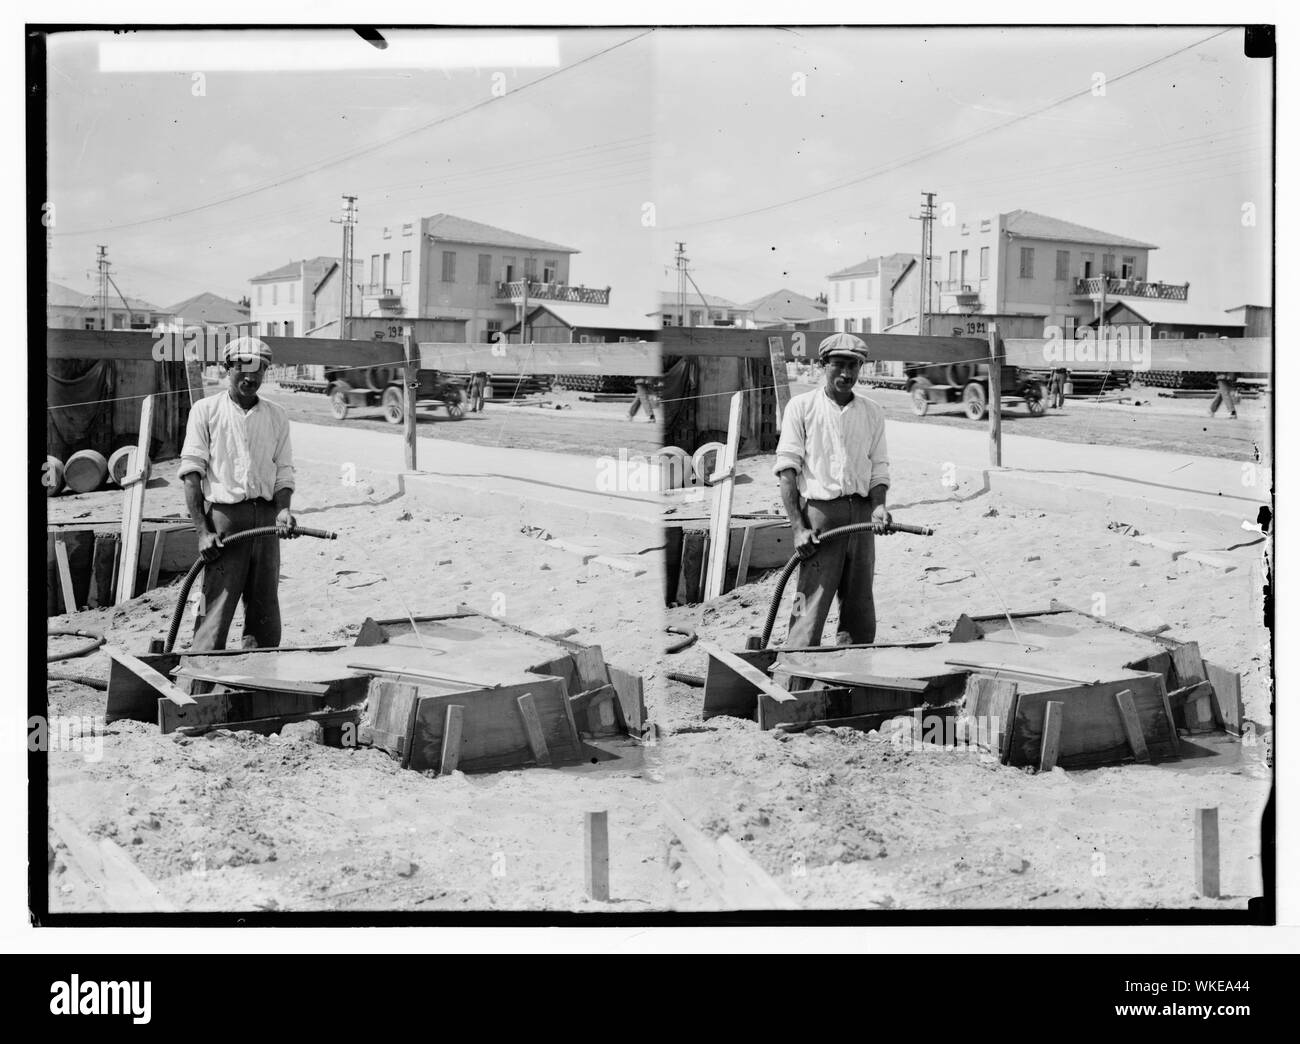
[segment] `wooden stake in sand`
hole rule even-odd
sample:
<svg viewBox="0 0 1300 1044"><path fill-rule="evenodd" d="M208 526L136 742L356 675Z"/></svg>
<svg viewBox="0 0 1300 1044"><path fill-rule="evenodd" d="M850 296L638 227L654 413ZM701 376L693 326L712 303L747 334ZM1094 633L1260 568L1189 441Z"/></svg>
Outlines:
<svg viewBox="0 0 1300 1044"><path fill-rule="evenodd" d="M1045 711L1039 770L1046 772L1055 768L1059 750L1061 728L1065 704L1059 701L1048 701L1045 706Z"/></svg>
<svg viewBox="0 0 1300 1044"><path fill-rule="evenodd" d="M1195 879L1196 890L1206 898L1220 898L1220 877L1218 807L1196 809L1193 814Z"/></svg>
<svg viewBox="0 0 1300 1044"><path fill-rule="evenodd" d="M718 597L724 592L729 545L729 536L734 490L734 474L740 439L745 392L737 392L732 396L726 448L716 467L713 506L710 527L710 546L703 599L707 601Z"/></svg>
<svg viewBox="0 0 1300 1044"><path fill-rule="evenodd" d="M150 395L143 400L141 412L137 447L122 481L124 492L121 553L117 575L117 590L115 605L121 605L133 598L139 559L145 493L150 471L150 453L154 396Z"/></svg>
<svg viewBox="0 0 1300 1044"><path fill-rule="evenodd" d="M610 897L609 878L609 852L608 811L590 811L585 814L585 879L587 895L592 899L599 901L608 901Z"/></svg>

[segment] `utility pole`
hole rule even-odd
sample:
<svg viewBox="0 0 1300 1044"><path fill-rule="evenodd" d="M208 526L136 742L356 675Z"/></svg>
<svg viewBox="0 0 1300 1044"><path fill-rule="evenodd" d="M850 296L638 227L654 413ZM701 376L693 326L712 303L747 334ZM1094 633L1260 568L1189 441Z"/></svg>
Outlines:
<svg viewBox="0 0 1300 1044"><path fill-rule="evenodd" d="M106 310L108 271L109 263L106 256L107 245L98 245L97 250L98 285L99 321L101 330L107 330L106 316Z"/></svg>
<svg viewBox="0 0 1300 1044"><path fill-rule="evenodd" d="M342 199L344 200L342 218L331 219L331 223L342 224L342 251L340 297L340 312L338 332L339 339L346 339L350 332L350 321L353 311L354 234L354 228L356 221L356 196L343 194Z"/></svg>
<svg viewBox="0 0 1300 1044"><path fill-rule="evenodd" d="M676 245L675 264L677 275L677 303L679 324L683 327L687 326L685 303L686 295L686 272L687 258L685 254L684 242L679 241Z"/></svg>
<svg viewBox="0 0 1300 1044"><path fill-rule="evenodd" d="M924 199L920 215L912 217L921 222L920 290L918 301L918 334L929 335L930 296L930 287L932 276L932 228L935 215L934 201L936 192L921 192Z"/></svg>

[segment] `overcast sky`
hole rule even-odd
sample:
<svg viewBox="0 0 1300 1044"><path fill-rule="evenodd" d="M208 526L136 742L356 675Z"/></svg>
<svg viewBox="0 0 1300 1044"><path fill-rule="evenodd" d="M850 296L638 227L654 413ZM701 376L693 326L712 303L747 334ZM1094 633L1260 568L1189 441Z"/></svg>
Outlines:
<svg viewBox="0 0 1300 1044"><path fill-rule="evenodd" d="M637 40L637 29L558 32L552 64L458 68L402 67L401 46L381 53L348 33L249 33L295 64L324 55L326 41L389 67L296 71L102 70L96 34L67 34L50 45L50 199L57 205L50 278L75 287L92 287L96 243L106 243L122 290L166 307L204 289L238 298L252 275L301 256L337 255L339 195L358 194L361 220L372 227L442 211L579 247L572 281L612 286L625 303L670 287L673 244L683 239L700 289L744 302L784 286L812 295L824 288L826 273L876 254L916 250L921 190L957 206L958 219L1021 207L1156 244L1149 276L1192 285L1191 300L1206 307L1268 302L1272 217L1269 203L1271 62L1244 59L1240 29L1193 48L1217 29L766 29L658 30ZM1242 204L1256 205L1256 226L1242 226ZM438 126L423 126L474 105L481 108ZM1082 96L1034 116L1036 110L1079 92ZM654 229L643 225L646 202L654 203Z"/></svg>

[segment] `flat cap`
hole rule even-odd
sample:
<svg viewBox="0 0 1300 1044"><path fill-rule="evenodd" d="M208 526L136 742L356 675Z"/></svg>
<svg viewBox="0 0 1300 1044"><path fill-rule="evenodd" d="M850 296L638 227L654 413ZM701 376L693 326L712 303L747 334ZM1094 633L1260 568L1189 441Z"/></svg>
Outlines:
<svg viewBox="0 0 1300 1044"><path fill-rule="evenodd" d="M832 335L824 339L819 346L819 358L823 363L835 355L853 357L865 362L868 357L867 345L859 338L851 334L840 332Z"/></svg>
<svg viewBox="0 0 1300 1044"><path fill-rule="evenodd" d="M272 363L272 352L266 343L255 337L244 336L231 341L225 348L223 352L223 362L229 364L238 362L256 364L267 366Z"/></svg>

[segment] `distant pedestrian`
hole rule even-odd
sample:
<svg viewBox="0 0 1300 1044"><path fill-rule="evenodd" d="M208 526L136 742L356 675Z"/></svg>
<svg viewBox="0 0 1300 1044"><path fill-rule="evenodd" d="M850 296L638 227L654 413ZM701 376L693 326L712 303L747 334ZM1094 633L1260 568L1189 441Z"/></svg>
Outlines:
<svg viewBox="0 0 1300 1044"><path fill-rule="evenodd" d="M1057 368L1051 372L1049 388L1049 408L1063 408L1065 395L1064 388L1065 384L1069 378L1069 371L1064 368Z"/></svg>
<svg viewBox="0 0 1300 1044"><path fill-rule="evenodd" d="M1210 416L1215 416L1218 409L1222 404L1230 409L1229 419L1237 419L1236 402L1234 394L1236 377L1236 373L1218 373L1216 377L1217 391L1210 404Z"/></svg>
<svg viewBox="0 0 1300 1044"><path fill-rule="evenodd" d="M488 374L484 371L479 371L471 374L469 392L469 412L481 412L484 408L484 392Z"/></svg>
<svg viewBox="0 0 1300 1044"><path fill-rule="evenodd" d="M636 396L631 405L628 414L628 420L634 419L639 409L644 408L649 422L655 421L654 400L651 390L651 380L638 377L635 381Z"/></svg>

